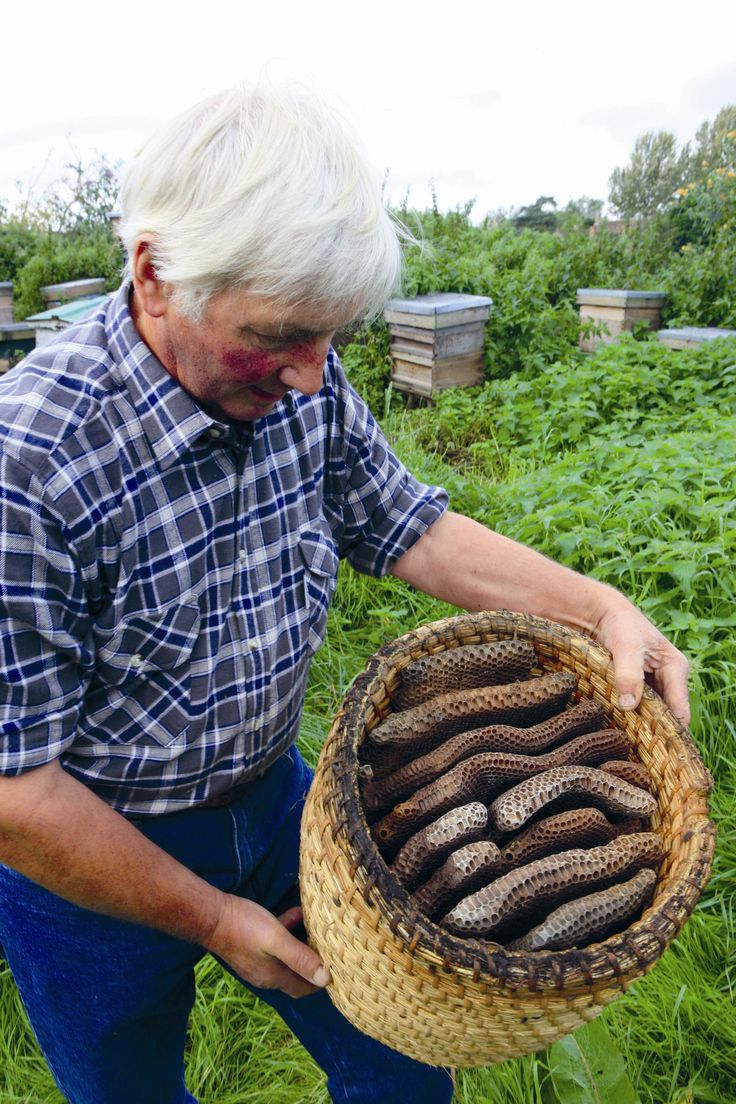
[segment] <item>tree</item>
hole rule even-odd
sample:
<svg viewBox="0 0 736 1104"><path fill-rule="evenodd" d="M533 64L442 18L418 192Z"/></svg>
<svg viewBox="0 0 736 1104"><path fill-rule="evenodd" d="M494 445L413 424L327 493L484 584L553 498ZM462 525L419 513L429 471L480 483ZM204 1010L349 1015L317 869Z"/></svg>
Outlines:
<svg viewBox="0 0 736 1104"><path fill-rule="evenodd" d="M119 164L111 165L103 154L87 165L78 158L65 166L65 175L53 182L39 198L29 191L15 213L17 219L31 228L57 233L89 235L108 229L110 215L118 207L119 183Z"/></svg>
<svg viewBox="0 0 736 1104"><path fill-rule="evenodd" d="M695 149L692 157L691 170L688 183L703 180L709 172L720 167L733 170L734 144L733 136L736 131L736 105L729 105L721 109L713 122L704 121L695 133Z"/></svg>
<svg viewBox="0 0 736 1104"><path fill-rule="evenodd" d="M678 152L676 137L669 132L661 131L657 133L648 132L638 137L628 166L615 168L609 180L609 205L624 218L644 217L653 215L669 205L677 189L685 184L692 162L689 142Z"/></svg>
<svg viewBox="0 0 736 1104"><path fill-rule="evenodd" d="M554 198L550 196L541 196L532 204L521 208L512 220L519 229L555 230L557 226L557 212L545 210L546 207L558 208Z"/></svg>
<svg viewBox="0 0 736 1104"><path fill-rule="evenodd" d="M577 199L571 199L561 213L559 221L561 228L566 231L578 228L588 228L601 218L604 205L604 201L583 195Z"/></svg>

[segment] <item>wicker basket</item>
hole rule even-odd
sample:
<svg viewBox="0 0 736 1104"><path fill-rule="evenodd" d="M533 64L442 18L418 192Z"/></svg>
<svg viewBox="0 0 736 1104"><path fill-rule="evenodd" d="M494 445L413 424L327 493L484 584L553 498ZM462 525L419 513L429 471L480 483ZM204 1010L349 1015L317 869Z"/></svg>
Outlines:
<svg viewBox="0 0 736 1104"><path fill-rule="evenodd" d="M647 688L637 712L622 712L615 703L610 655L590 640L558 624L526 615L496 612L458 616L423 626L379 650L352 686L325 742L303 817L301 865L302 902L310 941L332 973L329 991L335 1004L358 1029L418 1060L436 1065L467 1066L485 1065L541 1049L592 1019L654 964L685 923L709 877L715 838L706 800L712 782L687 731L677 724L661 700ZM569 670L577 676L579 697L596 699L628 737L648 770L659 805L653 821L665 852L652 905L624 932L585 949L554 952L506 952L494 944L452 936L419 913L372 843L360 804L358 788L358 749L367 734L388 715L404 666L422 656L451 648L513 637L534 643L540 671Z"/></svg>

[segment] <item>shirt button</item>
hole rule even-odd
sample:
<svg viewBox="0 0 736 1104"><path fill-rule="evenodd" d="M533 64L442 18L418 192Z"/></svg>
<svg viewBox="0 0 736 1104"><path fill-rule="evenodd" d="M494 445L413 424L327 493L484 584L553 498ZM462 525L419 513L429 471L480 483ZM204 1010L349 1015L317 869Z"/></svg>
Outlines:
<svg viewBox="0 0 736 1104"><path fill-rule="evenodd" d="M247 649L250 651L256 651L260 644L260 642L258 639L251 639L247 644Z"/></svg>
<svg viewBox="0 0 736 1104"><path fill-rule="evenodd" d="M243 561L247 558L247 552L245 548L241 548L239 552L239 558L242 562Z"/></svg>
<svg viewBox="0 0 736 1104"><path fill-rule="evenodd" d="M136 668L140 668L143 664L143 657L139 654L134 654L131 658L131 665Z"/></svg>
<svg viewBox="0 0 736 1104"><path fill-rule="evenodd" d="M216 427L211 427L208 432L209 432L209 436L213 439L218 439L222 436L222 431Z"/></svg>

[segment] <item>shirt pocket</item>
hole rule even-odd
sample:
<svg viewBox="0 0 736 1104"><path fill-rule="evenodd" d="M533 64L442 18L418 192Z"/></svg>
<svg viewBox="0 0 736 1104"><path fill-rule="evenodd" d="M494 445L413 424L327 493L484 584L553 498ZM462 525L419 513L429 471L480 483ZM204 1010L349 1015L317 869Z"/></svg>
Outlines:
<svg viewBox="0 0 736 1104"><path fill-rule="evenodd" d="M339 562L336 546L329 527L325 521L324 527L318 527L313 523L299 531L299 541L298 546L304 569L304 580L305 602L308 616L307 625L307 652L311 655L320 647L325 637L329 604L336 585Z"/></svg>
<svg viewBox="0 0 736 1104"><path fill-rule="evenodd" d="M126 614L113 629L99 634L91 703L99 724L104 713L104 727L111 740L153 742L166 746L186 734L189 722L191 659L200 629L200 610L197 604L176 602L156 610L146 609Z"/></svg>

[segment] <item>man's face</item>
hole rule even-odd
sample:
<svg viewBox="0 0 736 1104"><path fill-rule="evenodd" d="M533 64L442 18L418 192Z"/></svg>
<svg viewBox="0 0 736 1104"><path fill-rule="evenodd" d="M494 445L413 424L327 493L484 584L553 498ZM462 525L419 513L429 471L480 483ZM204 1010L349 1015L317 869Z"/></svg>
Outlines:
<svg viewBox="0 0 736 1104"><path fill-rule="evenodd" d="M287 392L294 390L307 395L315 394L322 385L324 362L334 330L349 320L347 316L325 318L306 308L280 308L277 304L242 291L217 293L207 304L201 322L195 323L183 316L174 301L170 301L163 316L158 321L155 343L151 346L168 371L195 400L214 417L228 421L249 421L266 415Z"/></svg>

